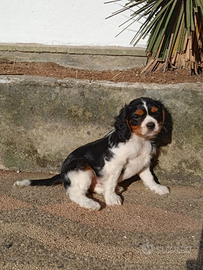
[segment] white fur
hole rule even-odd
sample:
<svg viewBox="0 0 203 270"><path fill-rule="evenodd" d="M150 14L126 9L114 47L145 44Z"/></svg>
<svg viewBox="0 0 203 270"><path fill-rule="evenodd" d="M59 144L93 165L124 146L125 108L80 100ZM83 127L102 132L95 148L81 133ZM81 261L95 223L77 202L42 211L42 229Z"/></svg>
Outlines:
<svg viewBox="0 0 203 270"><path fill-rule="evenodd" d="M21 181L17 181L12 185L15 186L29 186L30 184L30 180L25 179Z"/></svg>
<svg viewBox="0 0 203 270"><path fill-rule="evenodd" d="M72 171L67 174L67 176L71 181L71 186L68 188L67 193L72 201L78 204L82 207L89 209L95 210L99 210L101 206L100 205L100 204L89 198L86 195L87 192L90 187L92 180L93 175L94 177L94 172L90 170L84 171L80 170L78 171Z"/></svg>
<svg viewBox="0 0 203 270"><path fill-rule="evenodd" d="M149 163L150 158L151 146L149 142L146 143L145 139L139 137L132 133L131 139L125 143L120 143L117 148L112 149L114 156L110 161L106 161L103 170L104 177L103 175L104 194L105 200L107 205L121 205L121 198L114 192L118 182L129 178L139 172L145 165ZM121 173L123 168L125 168L125 171L121 177ZM146 144L147 147L143 149L143 146Z"/></svg>
<svg viewBox="0 0 203 270"><path fill-rule="evenodd" d="M154 118L149 115L148 106L147 108L146 102L142 100L144 106L146 110L147 114L146 118L144 120L141 125L142 131L142 135L147 137L151 137L151 138L155 135L156 135L159 130L160 127L159 126L158 122ZM155 128L154 129L150 131L147 127L147 123L150 123L148 122L153 122L155 124Z"/></svg>
<svg viewBox="0 0 203 270"><path fill-rule="evenodd" d="M141 125L142 131L142 135L148 137L152 137L157 134L157 131L158 133L160 127L159 126L157 121L152 117L148 115L147 115L145 119L144 120ZM153 130L149 131L148 127L147 129L147 124L151 122L153 122L155 124L155 128Z"/></svg>
<svg viewBox="0 0 203 270"><path fill-rule="evenodd" d="M139 173L139 175L145 186L156 193L160 195L164 195L169 193L169 189L165 186L158 184L154 181L153 175L151 174L150 169L149 167L145 168Z"/></svg>
<svg viewBox="0 0 203 270"><path fill-rule="evenodd" d="M168 188L160 185L155 182L149 168L150 164L152 148L151 143L147 140L132 133L130 140L124 143L120 143L117 147L113 148L112 151L114 155L110 161L105 161L104 167L102 171L102 177L96 179L97 183L94 189L94 192L104 195L105 201L107 205L121 205L121 200L120 196L116 194L115 190L118 182L122 181L131 177L137 174L139 174L145 186L154 191L158 194L161 195L169 193ZM77 203L82 207L95 210L100 210L100 204L86 197L86 193L90 187L93 177L96 178L96 176L94 172L90 170L84 171L80 170L78 171L72 171L67 174L67 177L70 179L71 185L68 189L67 192L71 200ZM126 170L122 173L123 168Z"/></svg>

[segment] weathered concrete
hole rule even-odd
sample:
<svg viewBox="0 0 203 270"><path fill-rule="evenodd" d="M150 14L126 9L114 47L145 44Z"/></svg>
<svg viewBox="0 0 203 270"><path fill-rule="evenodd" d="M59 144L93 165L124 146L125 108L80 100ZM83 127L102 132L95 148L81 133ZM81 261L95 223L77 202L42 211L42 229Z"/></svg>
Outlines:
<svg viewBox="0 0 203 270"><path fill-rule="evenodd" d="M120 70L134 68L139 68L143 67L146 63L146 57L145 48L112 47L114 46L108 47L76 46L57 46L34 44L4 44L0 43L0 57L11 61L32 62L53 62L66 67L72 67L81 69L98 70Z"/></svg>
<svg viewBox="0 0 203 270"><path fill-rule="evenodd" d="M162 148L158 166L155 169L155 173L162 183L171 182L186 185L201 186L203 177L203 158L202 153L203 143L202 128L203 124L202 113L203 84L156 85L101 82L93 82L70 79L61 80L36 77L0 76L0 89L1 127L0 134L1 138L0 147L1 151L0 162L2 168L36 171L58 170L62 162L70 151L83 144L99 138L111 130L114 117L123 105L135 98L146 96L162 100L172 115L173 121L172 143Z"/></svg>
<svg viewBox="0 0 203 270"><path fill-rule="evenodd" d="M61 46L51 45L36 44L18 43L20 44L12 43L0 43L0 51L13 52L33 52L55 54L60 53L67 54L92 55L99 55L130 56L139 56L144 57L146 56L145 49L140 47L130 47L108 46L65 46L59 45Z"/></svg>

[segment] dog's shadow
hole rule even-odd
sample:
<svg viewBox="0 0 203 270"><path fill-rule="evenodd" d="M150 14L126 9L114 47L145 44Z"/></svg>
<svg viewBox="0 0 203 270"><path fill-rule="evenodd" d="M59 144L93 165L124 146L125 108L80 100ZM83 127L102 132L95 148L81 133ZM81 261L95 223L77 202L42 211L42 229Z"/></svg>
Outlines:
<svg viewBox="0 0 203 270"><path fill-rule="evenodd" d="M156 183L160 184L157 177L154 172L154 168L158 165L159 161L159 157L161 153L161 148L168 145L169 144L171 144L172 140L173 123L171 114L169 112L165 107L165 120L160 133L159 134L153 142L152 144L156 146L156 153L153 157L151 161L151 164L150 169ZM124 182L119 183L119 186L123 188L123 191L121 192L122 200L124 200L122 194L124 190L125 192L132 183L137 181L141 179L139 177L137 174L129 179L122 181Z"/></svg>

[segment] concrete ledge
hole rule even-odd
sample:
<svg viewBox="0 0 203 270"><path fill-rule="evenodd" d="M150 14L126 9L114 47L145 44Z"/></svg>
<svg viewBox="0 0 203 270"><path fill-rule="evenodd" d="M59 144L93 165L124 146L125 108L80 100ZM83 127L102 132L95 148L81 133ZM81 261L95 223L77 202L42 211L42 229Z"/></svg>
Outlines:
<svg viewBox="0 0 203 270"><path fill-rule="evenodd" d="M19 43L21 44L16 43L12 44L13 43L0 43L0 51L19 52L35 52L42 53L46 52L51 53L60 53L67 54L67 46L54 46L50 45L32 44L27 44Z"/></svg>
<svg viewBox="0 0 203 270"><path fill-rule="evenodd" d="M31 44L16 44L0 43L0 51L9 51L22 52L53 53L74 54L85 55L83 54L90 55L104 55L125 56L133 56L146 57L145 49L143 48L129 47L117 47L113 46L109 47L91 46L64 46L60 45L60 46L53 45Z"/></svg>
<svg viewBox="0 0 203 270"><path fill-rule="evenodd" d="M2 58L10 61L27 62L53 62L66 67L71 67L79 69L98 70L120 70L134 68L140 68L146 65L146 56L144 48L108 47L98 47L76 46L54 46L50 45L30 44L6 44L0 43L0 58Z"/></svg>
<svg viewBox="0 0 203 270"><path fill-rule="evenodd" d="M71 54L79 54L98 55L103 55L122 56L131 56L146 57L145 49L143 48L138 48L112 47L85 47L87 46L81 47L75 46L72 46L68 47L68 53Z"/></svg>
<svg viewBox="0 0 203 270"><path fill-rule="evenodd" d="M36 171L58 170L62 162L72 150L81 145L101 137L111 130L114 117L123 105L135 98L146 96L157 99L161 99L172 115L173 123L172 143L163 148L155 172L161 183L171 183L201 186L203 178L203 158L202 154L203 144L203 135L202 131L203 121L202 115L203 83L170 85L114 83L106 82L93 82L70 79L61 80L52 78L8 76L0 76L0 96L1 118L0 164L0 168Z"/></svg>

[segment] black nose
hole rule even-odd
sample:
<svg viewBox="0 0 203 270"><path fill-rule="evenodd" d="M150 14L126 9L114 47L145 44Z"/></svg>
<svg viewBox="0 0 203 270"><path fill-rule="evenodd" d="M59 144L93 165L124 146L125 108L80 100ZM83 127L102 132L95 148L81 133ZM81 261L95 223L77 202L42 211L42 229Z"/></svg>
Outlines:
<svg viewBox="0 0 203 270"><path fill-rule="evenodd" d="M155 125L153 122L148 122L150 123L146 123L148 124L146 125L148 129L152 129L150 130L154 129Z"/></svg>

